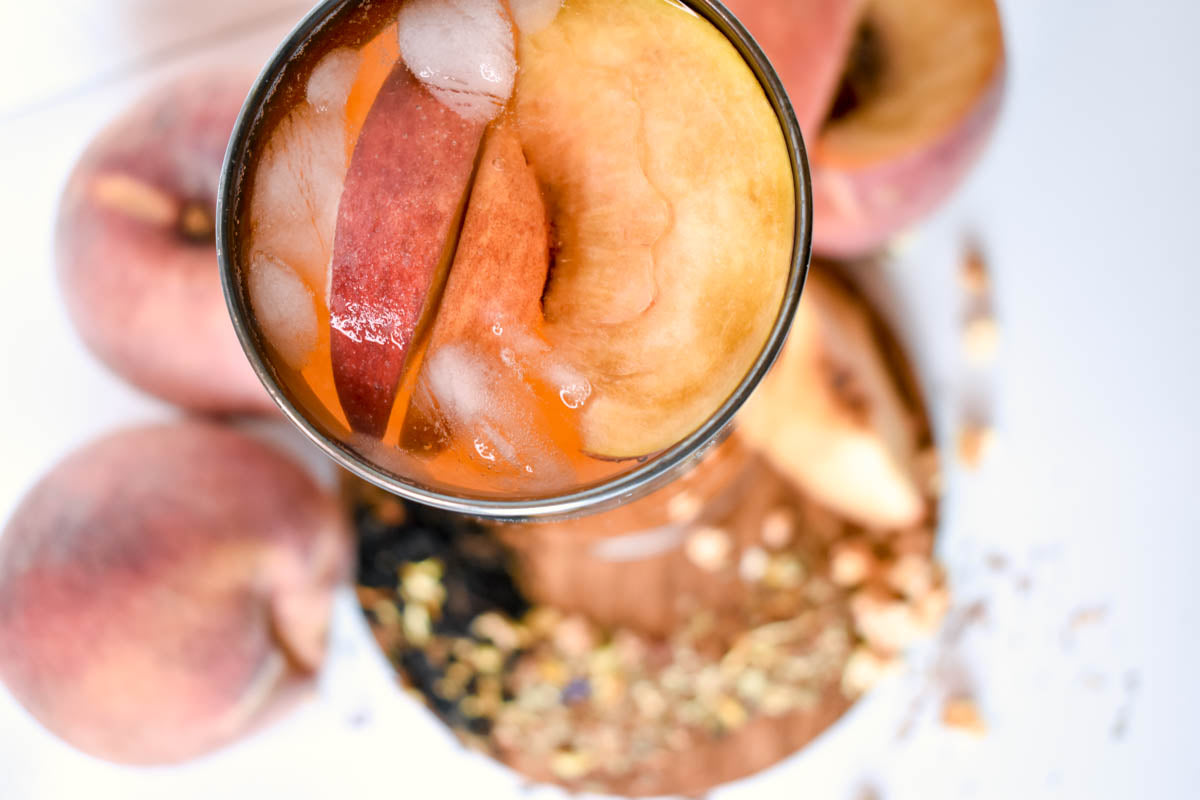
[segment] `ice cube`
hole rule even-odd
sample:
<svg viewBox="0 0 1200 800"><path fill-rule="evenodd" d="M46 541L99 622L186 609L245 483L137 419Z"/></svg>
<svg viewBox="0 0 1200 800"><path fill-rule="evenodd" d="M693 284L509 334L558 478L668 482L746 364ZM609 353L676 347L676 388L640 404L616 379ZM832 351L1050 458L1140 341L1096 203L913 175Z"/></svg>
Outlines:
<svg viewBox="0 0 1200 800"><path fill-rule="evenodd" d="M511 95L516 71L513 33L500 0L411 0L402 6L398 18L398 37L400 53L406 65L437 99L466 119L485 122L495 117Z"/></svg>
<svg viewBox="0 0 1200 800"><path fill-rule="evenodd" d="M360 58L355 50L343 47L334 50L324 56L313 69L306 88L306 100L316 111L332 113L339 116L344 116L345 106L360 65Z"/></svg>
<svg viewBox="0 0 1200 800"><path fill-rule="evenodd" d="M325 292L338 206L346 172L345 130L341 115L319 112L307 104L301 104L288 113L269 136L256 168L250 207L251 247L255 250L265 252L292 267L316 294Z"/></svg>
<svg viewBox="0 0 1200 800"><path fill-rule="evenodd" d="M510 6L515 23L521 32L526 35L533 35L547 26L553 21L562 5L562 0L510 0Z"/></svg>
<svg viewBox="0 0 1200 800"><path fill-rule="evenodd" d="M486 365L463 346L450 345L439 348L429 355L425 368L425 375L430 393L444 413L460 424L471 425L479 420L487 408L488 403L489 383Z"/></svg>
<svg viewBox="0 0 1200 800"><path fill-rule="evenodd" d="M483 353L468 343L453 343L438 347L426 357L420 386L414 395L414 409L428 431L439 433L443 447L458 442L466 446L458 450L468 458L510 480L519 478L526 487L557 480L570 473L569 467L545 429L546 422L538 408L537 399L515 370L497 360L494 353Z"/></svg>
<svg viewBox="0 0 1200 800"><path fill-rule="evenodd" d="M298 370L304 367L318 340L318 324L312 291L288 265L265 253L256 253L251 257L248 280L248 291L253 312L263 334L290 367Z"/></svg>

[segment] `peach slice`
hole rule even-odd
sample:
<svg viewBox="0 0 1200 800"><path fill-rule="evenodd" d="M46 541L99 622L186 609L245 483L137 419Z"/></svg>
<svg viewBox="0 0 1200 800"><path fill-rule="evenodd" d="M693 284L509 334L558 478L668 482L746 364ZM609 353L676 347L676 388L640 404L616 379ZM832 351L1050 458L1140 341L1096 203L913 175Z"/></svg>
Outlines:
<svg viewBox="0 0 1200 800"><path fill-rule="evenodd" d="M549 268L550 234L545 206L532 169L527 163L514 125L503 117L495 122L485 137L458 244L438 314L430 334L429 351L454 341L500 339L508 329L536 335L542 320L541 298Z"/></svg>
<svg viewBox="0 0 1200 800"><path fill-rule="evenodd" d="M865 307L827 274L827 267L814 263L787 343L778 361L736 418L739 432L814 499L856 522L875 528L897 528L919 523L927 514L927 504L920 486L916 465L918 434L900 385L884 357Z"/></svg>
<svg viewBox="0 0 1200 800"><path fill-rule="evenodd" d="M456 5L434 0L415 0L403 6L397 23L401 59L382 86L365 121L354 150L338 210L331 275L331 355L335 386L348 421L356 432L383 437L409 353L435 306L454 247L458 225L484 127L506 99L515 69L511 23L499 0L469 0Z"/></svg>
<svg viewBox="0 0 1200 800"><path fill-rule="evenodd" d="M545 28L520 38L522 68L517 78L516 107L524 150L543 187L556 234L554 262L544 300L547 339L567 355L594 390L581 411L581 435L586 452L609 459L645 456L674 444L701 425L732 392L762 348L779 306L790 264L795 217L791 170L781 130L761 87L732 45L710 24L686 10L660 0L568 0Z"/></svg>
<svg viewBox="0 0 1200 800"><path fill-rule="evenodd" d="M436 297L453 252L455 234L484 125L462 118L436 100L403 64L398 64L381 89L357 142L338 211L331 281L331 356L337 392L352 429L379 437L384 434L400 377L420 322L426 318L431 296Z"/></svg>
<svg viewBox="0 0 1200 800"><path fill-rule="evenodd" d="M526 162L513 124L501 117L486 134L458 245L405 422L402 442L429 455L448 449L457 466L482 477L493 491L499 479L510 485L536 485L543 489L570 477L561 453L572 448L560 440L570 438L571 424L566 418L573 397L559 394L578 384L568 380L568 388L553 388L566 370L556 366L541 333L541 299L549 264L549 231L545 208L532 170ZM456 479L459 484L479 484L465 473Z"/></svg>
<svg viewBox="0 0 1200 800"><path fill-rule="evenodd" d="M161 763L191 758L225 744L277 715L299 696L323 658L333 587L347 575L351 543L339 506L294 462L256 440L215 423L184 422L122 431L82 448L52 469L22 501L0 536L0 676L18 701L45 726L71 744L98 757L128 763Z"/></svg>

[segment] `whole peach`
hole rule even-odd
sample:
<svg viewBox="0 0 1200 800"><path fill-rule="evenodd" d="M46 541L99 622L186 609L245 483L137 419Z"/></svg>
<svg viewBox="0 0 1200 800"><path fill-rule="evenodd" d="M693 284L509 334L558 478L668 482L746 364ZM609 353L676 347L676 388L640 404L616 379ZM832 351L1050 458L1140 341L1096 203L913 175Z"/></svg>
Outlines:
<svg viewBox="0 0 1200 800"><path fill-rule="evenodd" d="M218 747L275 715L297 696L320 663L324 650L331 592L348 568L348 535L338 508L302 468L254 438L212 423L184 422L118 432L80 449L51 470L21 502L0 538L0 678L30 713L55 734L88 753L123 763L159 763L185 759Z"/></svg>
<svg viewBox="0 0 1200 800"><path fill-rule="evenodd" d="M209 73L187 76L147 96L103 131L83 153L63 192L57 225L56 252L60 283L70 317L86 345L116 373L143 390L188 409L211 412L272 410L273 406L242 352L225 307L217 264L214 234L216 192L226 146L251 80L241 74Z"/></svg>

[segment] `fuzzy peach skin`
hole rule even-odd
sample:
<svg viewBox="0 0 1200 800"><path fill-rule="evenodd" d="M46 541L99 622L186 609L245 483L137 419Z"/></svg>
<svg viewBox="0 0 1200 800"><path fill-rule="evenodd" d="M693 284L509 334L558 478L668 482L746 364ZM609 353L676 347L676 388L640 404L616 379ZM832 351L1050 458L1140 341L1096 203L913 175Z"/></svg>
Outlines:
<svg viewBox="0 0 1200 800"><path fill-rule="evenodd" d="M813 250L818 256L856 258L879 248L891 237L922 220L950 195L979 157L998 118L1004 91L1006 67L1002 26L995 0L729 0L728 5L756 38L784 81L804 135L811 164L814 209Z"/></svg>
<svg viewBox="0 0 1200 800"><path fill-rule="evenodd" d="M814 211L814 249L824 256L850 258L862 256L884 245L889 238L918 223L939 206L964 178L981 154L998 117L1004 92L1004 81L1001 76L988 89L975 108L959 124L926 147L866 168L845 170L814 161L812 180Z"/></svg>
<svg viewBox="0 0 1200 800"><path fill-rule="evenodd" d="M209 422L182 422L118 432L84 447L53 468L24 498L0 536L0 679L34 717L67 742L95 756L119 762L145 764L180 761L215 749L275 716L300 694L323 659L332 588L348 574L350 536L338 507L301 467L253 438Z"/></svg>
<svg viewBox="0 0 1200 800"><path fill-rule="evenodd" d="M217 187L226 145L250 84L250 76L232 73L204 73L186 76L141 100L100 134L81 156L62 195L56 233L56 258L61 288L70 318L88 348L113 371L142 390L188 409L208 412L271 411L275 408L250 366L236 338L222 294L213 231Z"/></svg>
<svg viewBox="0 0 1200 800"><path fill-rule="evenodd" d="M729 0L726 4L753 36L785 83L795 115L805 137L815 136L831 106L852 45L854 33L866 0Z"/></svg>

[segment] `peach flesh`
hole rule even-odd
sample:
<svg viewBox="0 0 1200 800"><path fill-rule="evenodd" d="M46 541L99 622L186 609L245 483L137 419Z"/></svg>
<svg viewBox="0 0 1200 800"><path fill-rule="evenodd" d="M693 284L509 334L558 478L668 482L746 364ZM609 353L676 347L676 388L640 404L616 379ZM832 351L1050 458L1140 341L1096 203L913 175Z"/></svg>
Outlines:
<svg viewBox="0 0 1200 800"><path fill-rule="evenodd" d="M662 0L568 0L552 22L532 36L523 36L515 106L525 152L543 187L556 235L556 257L544 298L547 340L567 357L595 390L580 413L583 450L602 459L646 457L672 446L696 430L731 395L762 350L779 310L791 261L796 215L787 149L778 121L758 81L730 42L705 20Z"/></svg>
<svg viewBox="0 0 1200 800"><path fill-rule="evenodd" d="M61 288L70 318L88 348L116 373L144 391L198 412L273 411L274 407L245 358L230 322L220 284L213 233L216 188L226 144L250 82L248 76L214 73L186 77L150 95L109 126L83 153L64 190L56 230L56 258Z"/></svg>
<svg viewBox="0 0 1200 800"><path fill-rule="evenodd" d="M879 342L890 338L875 318L870 307L842 284L829 264L814 262L789 338L776 364L735 420L740 434L808 495L837 513L865 527L880 530L903 528L923 522L930 510L918 478L916 458L921 444L920 411L914 408L903 377Z"/></svg>
<svg viewBox="0 0 1200 800"><path fill-rule="evenodd" d="M339 508L298 465L256 440L212 423L183 422L119 432L84 447L53 468L26 496L0 536L0 679L34 717L70 744L106 760L144 764L180 761L220 747L278 714L301 693L322 658L332 589L347 573L350 543Z"/></svg>

